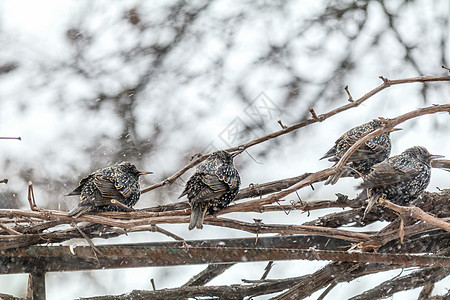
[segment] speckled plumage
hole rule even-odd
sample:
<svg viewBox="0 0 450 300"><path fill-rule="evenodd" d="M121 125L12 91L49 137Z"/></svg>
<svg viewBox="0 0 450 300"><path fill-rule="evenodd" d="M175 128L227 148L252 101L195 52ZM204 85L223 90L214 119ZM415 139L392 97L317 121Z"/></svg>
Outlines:
<svg viewBox="0 0 450 300"><path fill-rule="evenodd" d="M335 184L340 177L344 175L345 176L352 175L356 178L360 177L359 173L366 176L369 173L372 166L388 158L391 150L391 142L389 133L384 133L369 140L355 151L348 160L347 165L350 169L342 173L333 175L328 178L325 184ZM374 119L374 120L351 129L342 135L335 143L335 145L320 159L328 158L329 161L335 162L339 161L348 149L363 136L373 131L382 126L382 122L378 119ZM356 170L358 172L353 171L352 169Z"/></svg>
<svg viewBox="0 0 450 300"><path fill-rule="evenodd" d="M180 197L187 195L191 208L191 216L189 229L198 228L203 229L203 218L207 211L210 215L216 211L228 206L231 201L235 198L239 190L240 184L240 176L233 164L233 156L225 151L219 151L212 154L202 163L197 167L195 172L189 179L183 192Z"/></svg>
<svg viewBox="0 0 450 300"><path fill-rule="evenodd" d="M67 214L71 216L77 217L89 211L124 211L119 206L109 204L112 198L131 208L136 204L140 197L140 187L138 179L140 175L150 174L150 172L144 172L138 171L136 167L129 162L122 162L122 163L95 171L81 180L78 187L67 195L80 195L80 203Z"/></svg>
<svg viewBox="0 0 450 300"><path fill-rule="evenodd" d="M442 156L437 155L431 155L424 147L416 146L407 149L399 155L390 158L373 166L371 171L368 175L364 177L364 182L357 187L369 190L369 203L365 211L365 215L369 212L372 207L381 197L399 205L407 205L418 197L426 188L430 182L431 168L431 160Z"/></svg>

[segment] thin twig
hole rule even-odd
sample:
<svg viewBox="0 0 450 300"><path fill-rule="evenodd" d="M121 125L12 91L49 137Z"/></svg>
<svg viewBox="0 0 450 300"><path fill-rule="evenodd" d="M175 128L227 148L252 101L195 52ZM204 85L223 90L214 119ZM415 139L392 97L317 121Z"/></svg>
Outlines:
<svg viewBox="0 0 450 300"><path fill-rule="evenodd" d="M155 232L158 232L166 235L174 239L175 240L179 241L183 241L185 240L181 237L171 232L160 227L156 225L153 225L150 227L154 228Z"/></svg>
<svg viewBox="0 0 450 300"><path fill-rule="evenodd" d="M234 265L236 264L234 263L221 263L219 264L209 264L204 270L197 274L192 277L189 281L182 285L182 287L191 286L202 286L209 282L213 279L221 274L227 270Z"/></svg>
<svg viewBox="0 0 450 300"><path fill-rule="evenodd" d="M315 112L313 108L310 108L309 111L310 112L313 119L318 121L322 121L320 119Z"/></svg>
<svg viewBox="0 0 450 300"><path fill-rule="evenodd" d="M12 235L21 235L23 234L19 232L11 228L10 228L7 226L0 223L0 228L7 232L8 233Z"/></svg>
<svg viewBox="0 0 450 300"><path fill-rule="evenodd" d="M349 90L349 88L347 84L344 89L346 92L348 96L348 101L350 102L354 102L353 98Z"/></svg>
<svg viewBox="0 0 450 300"><path fill-rule="evenodd" d="M338 283L331 283L317 299L317 300L321 300L325 298L328 294L337 284Z"/></svg>
<svg viewBox="0 0 450 300"><path fill-rule="evenodd" d="M74 226L84 238L88 243L92 249L92 250L94 254L95 258L99 264L99 262L97 254L104 256L104 254L101 250L97 248L89 236L85 233L75 224L74 225Z"/></svg>
<svg viewBox="0 0 450 300"><path fill-rule="evenodd" d="M134 209L126 205L115 199L111 199L110 202L111 205L119 207L128 212L134 211L132 210Z"/></svg>
<svg viewBox="0 0 450 300"><path fill-rule="evenodd" d="M153 278L152 277L150 281L153 289L154 292L156 289L156 287L155 282Z"/></svg>
<svg viewBox="0 0 450 300"><path fill-rule="evenodd" d="M286 129L288 127L284 125L281 120L279 120L277 121L279 125L280 125L282 129Z"/></svg>
<svg viewBox="0 0 450 300"><path fill-rule="evenodd" d="M425 300L430 299L431 294L434 288L434 283L432 282L425 284L422 289L418 297L418 300Z"/></svg>
<svg viewBox="0 0 450 300"><path fill-rule="evenodd" d="M142 190L141 189L141 193L146 193L152 190L160 187L165 185L173 183L176 179L182 175L188 170L195 166L209 157L209 154L205 154L207 155L202 155L197 157L190 162L179 170L169 177L162 181L152 185Z"/></svg>
<svg viewBox="0 0 450 300"><path fill-rule="evenodd" d="M29 181L28 184L28 197L27 197L30 208L33 211L38 211L35 200L34 194L33 185L31 181Z"/></svg>
<svg viewBox="0 0 450 300"><path fill-rule="evenodd" d="M265 280L267 277L269 273L272 268L274 262L273 261L269 261L264 270L264 272L260 279L261 280Z"/></svg>

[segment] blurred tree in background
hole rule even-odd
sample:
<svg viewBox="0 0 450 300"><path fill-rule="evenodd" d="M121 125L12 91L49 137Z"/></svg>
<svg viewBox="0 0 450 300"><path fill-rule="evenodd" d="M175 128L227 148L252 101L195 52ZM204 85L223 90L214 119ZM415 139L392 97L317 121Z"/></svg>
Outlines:
<svg viewBox="0 0 450 300"><path fill-rule="evenodd" d="M309 108L326 112L345 103L347 96L343 87L349 84L352 94L360 95L376 86L379 75L398 78L438 74L442 65L449 65L449 27L450 7L448 1L348 1L213 1L67 1L52 30L38 38L13 25L25 21L28 6L18 8L9 1L1 1L0 50L0 135L21 136L23 141L0 141L0 171L10 183L1 186L0 206L4 208L26 207L26 183L31 180L36 185L38 206L67 210L77 201L61 197L75 187L79 179L93 170L125 160L135 162L139 169L155 172L154 176L143 179L142 186L164 179L183 165L196 153L233 146L279 128L277 116L287 125L310 117ZM405 112L407 108L449 100L450 86L424 84L410 89L403 99L384 99L368 108L377 108L369 116L354 110L339 120L339 129L314 136L323 149L307 151L304 142L312 138L307 129L266 143L251 150L256 161L269 161L276 157L280 175L292 165L286 164L295 153L295 165L302 166L304 160L315 161L329 148L340 133L369 119L386 114L386 110ZM138 205L145 206L176 201L184 183L180 181L161 192L145 195ZM272 118L252 118L248 108L261 99L265 100L278 115ZM250 159L238 163L244 177L262 170ZM261 174L259 178L248 176L243 183L272 179ZM433 128L444 131L450 124L436 121ZM18 20L7 19L12 10L17 12ZM228 136L230 126L240 134L233 137ZM317 157L311 158L308 154L317 152Z"/></svg>

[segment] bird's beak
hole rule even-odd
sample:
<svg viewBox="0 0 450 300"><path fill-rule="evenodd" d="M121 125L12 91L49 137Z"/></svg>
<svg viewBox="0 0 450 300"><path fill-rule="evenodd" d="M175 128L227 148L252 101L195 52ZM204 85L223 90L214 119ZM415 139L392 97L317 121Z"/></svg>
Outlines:
<svg viewBox="0 0 450 300"><path fill-rule="evenodd" d="M139 172L138 175L141 176L142 175L153 174L153 172L141 171L143 172Z"/></svg>
<svg viewBox="0 0 450 300"><path fill-rule="evenodd" d="M431 160L439 158L443 158L446 156L442 155L430 155L429 158Z"/></svg>
<svg viewBox="0 0 450 300"><path fill-rule="evenodd" d="M238 155L244 151L246 150L244 149L239 149L241 150L238 150L230 156L233 158Z"/></svg>

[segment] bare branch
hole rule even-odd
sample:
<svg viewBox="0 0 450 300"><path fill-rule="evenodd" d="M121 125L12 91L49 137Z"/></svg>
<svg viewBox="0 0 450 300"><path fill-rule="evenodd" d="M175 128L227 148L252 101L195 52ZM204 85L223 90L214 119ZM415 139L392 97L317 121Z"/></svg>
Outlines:
<svg viewBox="0 0 450 300"><path fill-rule="evenodd" d="M450 160L438 159L431 161L431 166L435 168L450 168Z"/></svg>
<svg viewBox="0 0 450 300"><path fill-rule="evenodd" d="M188 246L182 245L171 245L167 243L153 243L151 247L143 244L113 246L103 245L97 247L104 255L97 257L90 246L80 246L73 248L66 246L36 246L26 249L21 248L2 251L0 258L1 264L0 269L1 273L25 272L21 268L33 268L37 265L42 267L43 272L56 271L91 270L109 268L127 268L149 266L167 266L193 264L199 264L236 263L244 261L249 261L311 260L319 260L347 262L374 263L390 264L405 267L423 266L444 267L450 267L450 261L447 256L431 255L351 252L330 250L300 249L293 247L288 248L268 247L226 247L218 246L212 247L194 246L186 242ZM28 261L33 261L34 265L26 266Z"/></svg>
<svg viewBox="0 0 450 300"><path fill-rule="evenodd" d="M188 282L183 285L182 286L182 287L193 286L203 286L214 278L218 276L234 265L236 264L232 263L223 263L221 264L209 264L206 269L191 278Z"/></svg>
<svg viewBox="0 0 450 300"><path fill-rule="evenodd" d="M8 227L8 226L1 224L0 223L0 228L7 232L8 233L14 235L21 235L21 233L13 229Z"/></svg>
<svg viewBox="0 0 450 300"><path fill-rule="evenodd" d="M360 295L350 298L352 300L369 300L373 299L386 298L393 295L394 293L419 287L427 284L436 282L444 278L450 274L450 270L447 268L426 268L415 272L409 275L383 282L378 286L372 289L367 291Z"/></svg>
<svg viewBox="0 0 450 300"><path fill-rule="evenodd" d="M402 215L408 215L414 218L419 219L430 224L432 224L449 232L450 232L450 224L444 221L434 217L426 213L421 209L417 207L410 207L400 206L393 203L387 200L383 199L380 204L401 214Z"/></svg>

